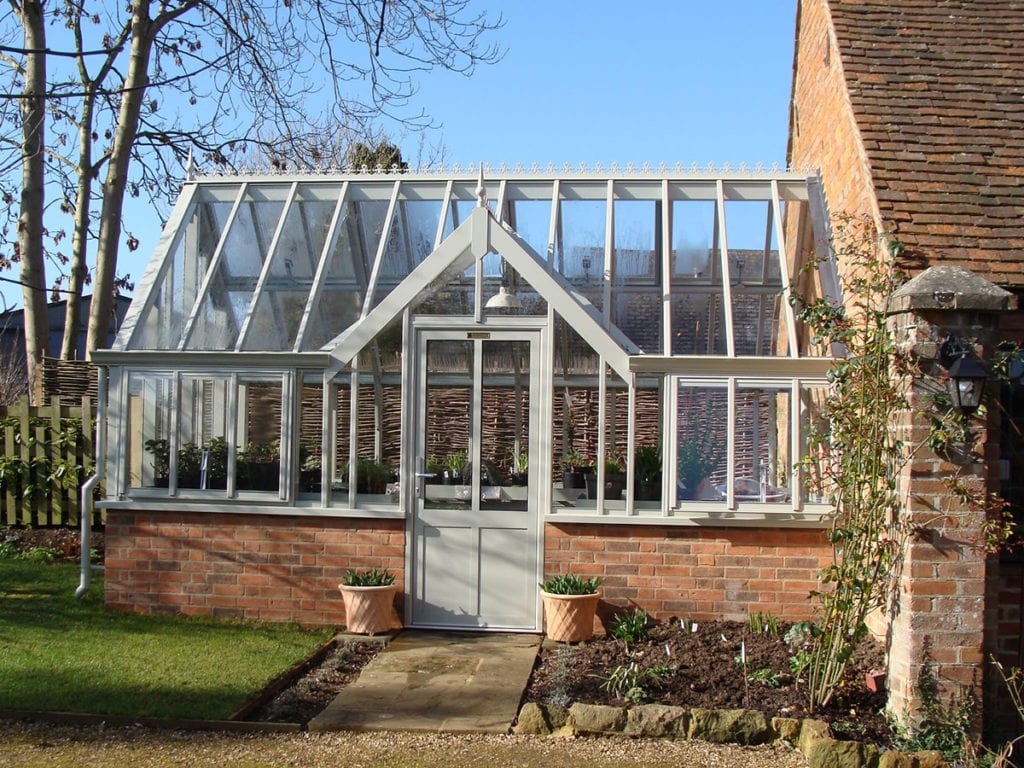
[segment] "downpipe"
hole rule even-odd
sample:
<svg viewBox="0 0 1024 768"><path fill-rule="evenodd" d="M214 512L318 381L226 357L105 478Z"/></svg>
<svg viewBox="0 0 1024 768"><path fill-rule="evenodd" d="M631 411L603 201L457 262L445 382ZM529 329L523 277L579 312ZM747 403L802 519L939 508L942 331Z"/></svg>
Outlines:
<svg viewBox="0 0 1024 768"><path fill-rule="evenodd" d="M81 491L80 516L80 542L81 548L80 571L80 582L74 596L79 599L89 590L91 579L90 533L94 504L93 491L103 479L106 462L106 448L107 424L106 416L108 381L108 373L106 368L99 368L96 412L97 418L95 449L95 473L83 483Z"/></svg>

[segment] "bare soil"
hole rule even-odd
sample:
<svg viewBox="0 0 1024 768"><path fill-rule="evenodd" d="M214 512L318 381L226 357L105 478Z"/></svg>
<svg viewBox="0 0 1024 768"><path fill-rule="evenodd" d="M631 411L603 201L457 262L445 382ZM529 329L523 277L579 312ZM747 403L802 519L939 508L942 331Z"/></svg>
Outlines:
<svg viewBox="0 0 1024 768"><path fill-rule="evenodd" d="M0 543L7 541L11 543L17 551L24 552L39 548L53 549L57 561L79 562L81 556L80 533L77 528L11 528L0 528ZM91 531L89 547L98 554L93 560L102 561L104 550L104 534L99 531Z"/></svg>
<svg viewBox="0 0 1024 768"><path fill-rule="evenodd" d="M573 645L544 644L525 695L526 701L564 706L576 702L622 706L628 700L693 708L725 709L742 708L761 710L769 716L808 718L806 687L791 671L790 660L802 643L787 644L785 637L790 625L779 625L777 631L753 632L748 624L723 621L698 622L694 632L677 619L649 625L647 640L630 644L608 636ZM813 713L814 717L828 721L838 737L888 744L890 731L881 713L886 701L885 692L870 692L864 684L865 672L884 667L883 649L871 640L860 646L846 673L840 693L826 709ZM637 687L630 695L628 682L615 691L613 671L628 672L631 664L640 673L634 677ZM661 673L644 676L645 669ZM745 650L747 682L742 658Z"/></svg>

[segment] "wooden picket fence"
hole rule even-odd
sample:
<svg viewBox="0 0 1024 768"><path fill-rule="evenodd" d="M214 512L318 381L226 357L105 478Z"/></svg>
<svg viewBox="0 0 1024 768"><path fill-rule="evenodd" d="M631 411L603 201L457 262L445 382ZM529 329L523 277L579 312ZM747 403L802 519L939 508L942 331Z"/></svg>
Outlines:
<svg viewBox="0 0 1024 768"><path fill-rule="evenodd" d="M79 521L81 486L94 470L94 410L91 398L83 397L78 405L63 404L56 400L45 406L30 406L25 398L14 406L0 407L0 525L41 526L77 525ZM102 524L100 511L93 511L93 525Z"/></svg>

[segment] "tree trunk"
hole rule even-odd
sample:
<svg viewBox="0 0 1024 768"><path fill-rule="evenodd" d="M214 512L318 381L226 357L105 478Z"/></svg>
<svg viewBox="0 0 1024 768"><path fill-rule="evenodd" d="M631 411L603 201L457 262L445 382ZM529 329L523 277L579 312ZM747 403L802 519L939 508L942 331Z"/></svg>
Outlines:
<svg viewBox="0 0 1024 768"><path fill-rule="evenodd" d="M92 165L92 128L95 99L94 93L90 93L84 98L79 133L78 187L77 185L72 254L70 265L63 340L60 355L61 360L71 360L77 357L78 341L81 325L81 302L86 273L86 248L91 207Z"/></svg>
<svg viewBox="0 0 1024 768"><path fill-rule="evenodd" d="M149 18L150 0L136 0L133 5L130 60L124 84L114 141L102 190L103 199L98 234L93 296L90 309L86 345L87 356L95 349L105 347L112 317L115 274L121 229L121 218L132 148L137 135L140 114L149 80L148 69L157 25Z"/></svg>
<svg viewBox="0 0 1024 768"><path fill-rule="evenodd" d="M26 356L30 398L35 404L41 399L41 365L48 348L47 298L43 244L44 180L45 165L44 146L46 74L44 9L41 2L26 0L22 4L20 14L26 50L23 98L21 102L22 126L22 184L18 230L21 281L23 289Z"/></svg>

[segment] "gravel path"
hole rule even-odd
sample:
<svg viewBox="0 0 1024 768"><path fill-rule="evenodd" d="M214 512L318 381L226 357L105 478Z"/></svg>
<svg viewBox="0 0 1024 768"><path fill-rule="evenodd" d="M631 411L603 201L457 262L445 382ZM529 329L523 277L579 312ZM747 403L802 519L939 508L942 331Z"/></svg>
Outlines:
<svg viewBox="0 0 1024 768"><path fill-rule="evenodd" d="M389 733L250 734L148 730L142 727L122 728L86 727L0 721L0 768L128 768L180 766L250 768L277 766L380 768L468 766L522 768L610 768L614 766L642 766L658 768L804 768L808 765L800 753L780 746L754 748L693 742L613 739L571 739L506 736Z"/></svg>

